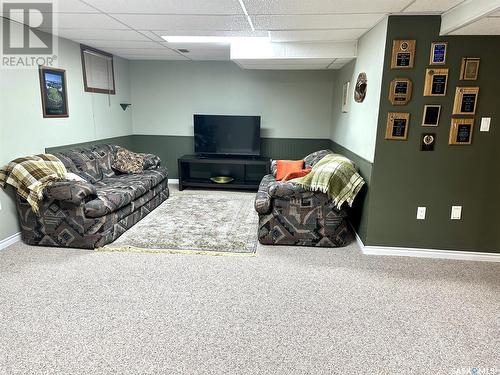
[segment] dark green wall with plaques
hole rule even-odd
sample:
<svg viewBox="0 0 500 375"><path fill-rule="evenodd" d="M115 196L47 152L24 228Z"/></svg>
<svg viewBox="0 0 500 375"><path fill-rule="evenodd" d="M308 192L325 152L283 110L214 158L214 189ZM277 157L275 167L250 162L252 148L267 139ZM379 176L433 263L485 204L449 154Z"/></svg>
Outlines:
<svg viewBox="0 0 500 375"><path fill-rule="evenodd" d="M493 252L500 252L500 64L500 36L461 36L445 37L439 36L440 16L393 16L389 18L375 158L370 185L367 234L365 244L370 245ZM456 86L479 86L480 90L471 145L449 146L448 141ZM444 97L423 97L425 72L429 65L431 42L448 41L447 62L444 67L449 68L448 94ZM416 39L416 57L414 69L409 70L391 70L390 65L393 39ZM411 114L408 141L383 140L389 111L406 112ZM411 102L404 106L392 106L388 99L390 82L397 77L409 77L413 82L413 94ZM478 81L459 81L462 57L481 57ZM438 128L421 127L424 104L440 104L443 108ZM420 152L421 135L426 132L435 133L437 137L435 150L431 152ZM451 205L463 205L462 220L450 220ZM491 132L479 132L481 117L492 117ZM427 206L427 217L425 221L416 220L417 206Z"/></svg>

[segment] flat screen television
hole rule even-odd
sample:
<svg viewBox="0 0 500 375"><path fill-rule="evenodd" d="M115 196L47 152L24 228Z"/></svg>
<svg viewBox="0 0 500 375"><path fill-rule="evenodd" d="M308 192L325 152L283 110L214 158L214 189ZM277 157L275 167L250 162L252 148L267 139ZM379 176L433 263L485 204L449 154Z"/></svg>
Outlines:
<svg viewBox="0 0 500 375"><path fill-rule="evenodd" d="M242 116L220 115L208 115L194 114L194 127L195 153L202 155L211 155L260 156L260 128L261 120L260 116Z"/></svg>

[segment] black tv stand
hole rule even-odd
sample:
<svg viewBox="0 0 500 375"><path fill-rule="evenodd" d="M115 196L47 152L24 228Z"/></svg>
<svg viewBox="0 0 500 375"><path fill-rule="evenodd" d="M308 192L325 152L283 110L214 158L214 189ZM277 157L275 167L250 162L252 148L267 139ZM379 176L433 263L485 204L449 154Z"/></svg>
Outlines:
<svg viewBox="0 0 500 375"><path fill-rule="evenodd" d="M220 189L257 190L260 182L265 175L270 173L270 159L265 157L210 156L204 155L185 155L178 159L179 190L183 190L187 187ZM234 181L226 184L221 184L211 181L210 178L216 176L228 176L234 178Z"/></svg>

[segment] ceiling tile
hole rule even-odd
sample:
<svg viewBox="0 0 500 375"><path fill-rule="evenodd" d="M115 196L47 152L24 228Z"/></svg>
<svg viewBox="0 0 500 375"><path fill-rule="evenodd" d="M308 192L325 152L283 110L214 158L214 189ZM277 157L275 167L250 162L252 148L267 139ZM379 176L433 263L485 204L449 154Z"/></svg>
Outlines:
<svg viewBox="0 0 500 375"><path fill-rule="evenodd" d="M97 48L122 48L145 49L152 49L159 48L157 49L165 48L161 44L151 41L113 41L91 40L76 40L77 42L91 46Z"/></svg>
<svg viewBox="0 0 500 375"><path fill-rule="evenodd" d="M230 51L229 47L225 48L201 49L190 49L190 53L182 53L187 57L193 60L204 61L212 60L223 61L230 61Z"/></svg>
<svg viewBox="0 0 500 375"><path fill-rule="evenodd" d="M468 25L449 34L451 35L500 35L500 18L496 17L486 17Z"/></svg>
<svg viewBox="0 0 500 375"><path fill-rule="evenodd" d="M356 40L369 29L367 28L363 28L359 29L346 29L324 30L301 30L279 31L270 31L271 41L276 42L289 42L312 41L333 41Z"/></svg>
<svg viewBox="0 0 500 375"><path fill-rule="evenodd" d="M277 70L310 70L327 69L333 60L331 59L269 59L261 59L257 60L236 60L235 62L240 66L246 69L254 69Z"/></svg>
<svg viewBox="0 0 500 375"><path fill-rule="evenodd" d="M175 56L179 54L172 50L165 47L161 47L159 48L106 48L105 51L114 54L121 55L119 54L128 55L134 55L155 56L161 56L166 57Z"/></svg>
<svg viewBox="0 0 500 375"><path fill-rule="evenodd" d="M153 34L158 38L163 39L162 36L215 36L238 37L268 37L268 32L264 30L252 31L250 29L241 31L242 30L235 30L231 31L221 30L177 30L173 29L171 30L157 30L149 31Z"/></svg>
<svg viewBox="0 0 500 375"><path fill-rule="evenodd" d="M465 1L463 0L417 0L412 3L409 7L404 10L404 12L436 12L440 13L445 12L449 10L455 6Z"/></svg>
<svg viewBox="0 0 500 375"><path fill-rule="evenodd" d="M340 58L342 59L336 59L329 65L328 69L340 69L348 63L354 59L346 59Z"/></svg>
<svg viewBox="0 0 500 375"><path fill-rule="evenodd" d="M399 12L405 7L410 4L412 0L321 0L243 0L249 13L249 14L262 15L310 14L341 13L376 13Z"/></svg>
<svg viewBox="0 0 500 375"><path fill-rule="evenodd" d="M57 22L56 28L65 29L65 28L72 29L128 29L128 27L124 25L110 17L104 14L93 14L85 13L87 14L65 13L58 13L55 18Z"/></svg>
<svg viewBox="0 0 500 375"><path fill-rule="evenodd" d="M169 56L168 59L163 56L147 55L129 55L121 53L119 54L114 54L116 55L129 60L160 60L162 61L167 60L171 61L172 60L176 60L189 61L189 59L179 54L175 56Z"/></svg>
<svg viewBox="0 0 500 375"><path fill-rule="evenodd" d="M138 32L131 30L113 30L91 29L60 29L55 32L56 35L73 40L103 40L130 41L147 41L149 40L146 36L142 35Z"/></svg>
<svg viewBox="0 0 500 375"><path fill-rule="evenodd" d="M148 14L188 14L192 15L199 14L214 14L237 15L244 14L237 0L168 0L164 1L154 0L84 0L89 4L106 13L125 13Z"/></svg>
<svg viewBox="0 0 500 375"><path fill-rule="evenodd" d="M99 11L90 6L89 6L78 0L61 0L54 2L55 6L54 7L54 11L60 13L99 13Z"/></svg>
<svg viewBox="0 0 500 375"><path fill-rule="evenodd" d="M253 20L256 29L261 30L293 30L316 29L329 29L334 28L338 29L349 28L371 28L381 19L386 15L376 12L375 14L343 15L331 15L327 14L309 15L287 15L265 16L255 16Z"/></svg>
<svg viewBox="0 0 500 375"><path fill-rule="evenodd" d="M250 27L245 16L228 16L206 15L161 15L116 14L112 15L132 28L139 30L163 30L167 29L190 30L250 30Z"/></svg>

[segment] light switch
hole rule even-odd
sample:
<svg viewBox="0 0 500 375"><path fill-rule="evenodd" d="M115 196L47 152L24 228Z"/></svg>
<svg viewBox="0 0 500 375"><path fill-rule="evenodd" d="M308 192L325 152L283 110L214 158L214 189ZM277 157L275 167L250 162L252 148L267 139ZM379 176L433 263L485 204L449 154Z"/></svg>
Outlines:
<svg viewBox="0 0 500 375"><path fill-rule="evenodd" d="M426 214L426 207L418 207L417 210L417 220L425 220Z"/></svg>
<svg viewBox="0 0 500 375"><path fill-rule="evenodd" d="M490 117L483 117L481 120L480 131L483 132L489 132L490 129L491 119Z"/></svg>
<svg viewBox="0 0 500 375"><path fill-rule="evenodd" d="M451 220L461 220L462 206L452 206L451 213Z"/></svg>

